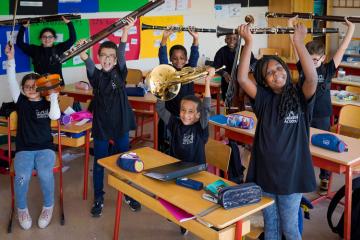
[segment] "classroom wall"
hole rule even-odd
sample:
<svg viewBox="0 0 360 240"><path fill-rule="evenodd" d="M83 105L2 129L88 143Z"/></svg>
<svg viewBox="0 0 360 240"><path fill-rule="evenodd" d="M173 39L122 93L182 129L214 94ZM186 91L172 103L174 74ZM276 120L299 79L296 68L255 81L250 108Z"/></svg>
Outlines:
<svg viewBox="0 0 360 240"><path fill-rule="evenodd" d="M215 19L214 0L193 0L191 3L191 8L183 11L163 12L155 11L148 13L147 16L184 15L184 26L193 26L207 28L216 28L218 25L227 28L235 28L244 22L244 17L250 13L255 19L255 25L260 26L267 26L264 14L268 9L268 7L247 7L241 8L240 16L222 19ZM200 57L203 55L208 58L213 59L217 50L224 45L224 37L217 38L214 33L200 33L199 40L199 45ZM67 84L82 80L86 80L86 73L84 67L71 67L69 68L63 68L63 72L64 78ZM158 59L154 58L155 59L142 59L134 61L127 61L128 68L138 68L142 70L150 70L159 64ZM112 12L110 13L100 13L82 14L82 18L86 19L97 18L120 18L125 16L130 12ZM10 93L6 81L6 75L0 75L0 104L4 101L11 101ZM259 34L254 37L254 52L257 56L259 48L267 47L267 35ZM185 36L185 47L189 50L192 43L192 37L186 33ZM20 73L16 76L19 81L26 73ZM0 16L0 20L5 19L9 19L13 16Z"/></svg>

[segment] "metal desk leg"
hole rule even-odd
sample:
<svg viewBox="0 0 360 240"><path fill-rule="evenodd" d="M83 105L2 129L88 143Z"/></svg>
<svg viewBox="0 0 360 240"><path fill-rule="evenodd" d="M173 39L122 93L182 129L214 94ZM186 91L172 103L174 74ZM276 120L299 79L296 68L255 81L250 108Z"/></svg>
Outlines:
<svg viewBox="0 0 360 240"><path fill-rule="evenodd" d="M85 143L85 151L84 174L84 178L83 195L83 200L87 200L88 183L88 179L89 163L89 155L90 137L90 130L86 130Z"/></svg>
<svg viewBox="0 0 360 240"><path fill-rule="evenodd" d="M120 219L121 215L122 199L122 192L118 191L117 202L116 213L115 218L115 222L114 231L113 240L118 240L119 238Z"/></svg>
<svg viewBox="0 0 360 240"><path fill-rule="evenodd" d="M241 240L242 238L242 226L243 222L244 221L240 220L236 223L235 235L235 239L237 240Z"/></svg>
<svg viewBox="0 0 360 240"><path fill-rule="evenodd" d="M344 217L344 239L346 240L350 240L351 234L351 220L352 200L352 170L350 166L347 166L346 168L345 179L345 198Z"/></svg>

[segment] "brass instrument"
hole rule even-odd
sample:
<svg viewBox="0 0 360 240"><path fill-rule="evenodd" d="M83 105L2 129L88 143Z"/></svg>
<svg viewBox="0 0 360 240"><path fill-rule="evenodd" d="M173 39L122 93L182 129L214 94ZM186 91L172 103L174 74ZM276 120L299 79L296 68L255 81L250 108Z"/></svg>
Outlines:
<svg viewBox="0 0 360 240"><path fill-rule="evenodd" d="M282 13L266 12L265 15L265 17L270 18L291 18L296 16L297 14L298 16L298 18L305 19L309 19L326 21L343 22L345 22L344 18L346 17L342 16L334 16L328 15L322 16L318 16L312 13L292 12L294 13ZM347 17L348 21L355 23L360 23L360 17Z"/></svg>
<svg viewBox="0 0 360 240"><path fill-rule="evenodd" d="M152 94L159 99L163 101L167 101L172 99L176 97L180 90L182 84L186 84L191 82L197 80L204 78L208 75L207 68L209 66L197 67L186 67L178 71L170 65L166 64L161 64L153 69L148 75L145 80L145 84ZM226 68L223 66L215 71Z"/></svg>
<svg viewBox="0 0 360 240"><path fill-rule="evenodd" d="M172 30L176 32L187 31L188 31L192 28L188 27L178 26L160 26L152 25L142 24L141 29L142 30ZM216 29L197 28L194 28L193 31L196 32L216 32Z"/></svg>
<svg viewBox="0 0 360 240"><path fill-rule="evenodd" d="M291 27L251 27L250 30L252 34L293 34L295 30ZM339 29L337 28L307 28L307 33L315 34L320 35L318 34L334 33L338 33ZM220 27L218 25L217 30L217 37L219 37L223 35L232 34L236 34L238 33L238 29L232 29Z"/></svg>

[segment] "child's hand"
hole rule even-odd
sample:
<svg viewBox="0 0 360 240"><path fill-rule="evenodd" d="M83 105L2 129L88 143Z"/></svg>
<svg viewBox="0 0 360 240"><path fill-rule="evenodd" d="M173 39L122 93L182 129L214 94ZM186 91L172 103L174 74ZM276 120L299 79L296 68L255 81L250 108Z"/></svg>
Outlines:
<svg viewBox="0 0 360 240"><path fill-rule="evenodd" d="M288 25L288 27L294 27L295 24L298 18L298 15L297 15L293 17L288 19L287 23Z"/></svg>
<svg viewBox="0 0 360 240"><path fill-rule="evenodd" d="M250 31L250 26L247 24L243 24L239 26L237 30L238 30L238 35L244 39L246 43L252 42L252 33Z"/></svg>
<svg viewBox="0 0 360 240"><path fill-rule="evenodd" d="M130 31L129 30L133 25L134 27L135 21L136 23L137 18L127 17L129 18L126 18L127 25L123 27L125 28L122 30L126 31Z"/></svg>
<svg viewBox="0 0 360 240"><path fill-rule="evenodd" d="M26 29L30 24L30 20L28 20L24 23L23 24L23 25Z"/></svg>
<svg viewBox="0 0 360 240"><path fill-rule="evenodd" d="M206 70L208 73L207 79L208 78L212 79L215 74L215 68L211 67L208 67Z"/></svg>
<svg viewBox="0 0 360 240"><path fill-rule="evenodd" d="M85 49L84 51L83 51L79 54L80 58L84 61L88 58L88 55ZM86 39L80 39L77 43L76 45L80 45L85 43L86 41Z"/></svg>
<svg viewBox="0 0 360 240"><path fill-rule="evenodd" d="M69 20L63 16L62 15L62 19L66 25L67 24L71 21Z"/></svg>
<svg viewBox="0 0 360 240"><path fill-rule="evenodd" d="M307 33L307 29L304 24L300 23L297 23L294 27L295 30L293 40L298 42L302 42L303 44L306 35Z"/></svg>
<svg viewBox="0 0 360 240"><path fill-rule="evenodd" d="M169 26L168 29L164 30L163 34L163 38L166 38L167 39L170 35L174 33L174 29L173 31L174 26Z"/></svg>
<svg viewBox="0 0 360 240"><path fill-rule="evenodd" d="M231 75L227 72L224 72L223 76L226 82L229 83L231 79Z"/></svg>
<svg viewBox="0 0 360 240"><path fill-rule="evenodd" d="M5 50L5 52L7 56L8 61L9 60L14 59L14 51L15 53L14 48L14 47L10 42L6 45Z"/></svg>
<svg viewBox="0 0 360 240"><path fill-rule="evenodd" d="M195 27L193 26L189 26L189 33L194 39L198 39L199 35L199 33L195 31Z"/></svg>
<svg viewBox="0 0 360 240"><path fill-rule="evenodd" d="M349 21L348 21L347 17L344 17L345 21L345 23L342 23L347 26L349 30L354 30L355 28L355 24Z"/></svg>

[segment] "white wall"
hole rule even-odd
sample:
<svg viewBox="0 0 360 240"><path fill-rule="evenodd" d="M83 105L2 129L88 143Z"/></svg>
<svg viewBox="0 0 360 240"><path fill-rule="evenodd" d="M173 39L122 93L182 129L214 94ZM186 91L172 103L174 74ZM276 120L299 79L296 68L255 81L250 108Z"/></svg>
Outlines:
<svg viewBox="0 0 360 240"><path fill-rule="evenodd" d="M214 0L193 0L191 3L191 8L185 11L164 12L154 11L153 12L146 14L155 16L160 15L184 15L184 26L193 26L205 28L215 28L219 25L228 28L234 28L243 23L246 15L251 14L255 19L255 25L260 26L268 26L265 20L264 13L269 9L266 7L261 7L241 8L241 16L222 19L215 19ZM212 60L214 57L217 50L224 45L224 37L217 38L215 34L211 33L200 33L199 40L199 46L200 56L203 54ZM63 72L64 78L67 84L81 80L86 80L85 67L72 67L70 68L63 68ZM156 59L144 59L133 61L127 61L127 66L130 68L138 68L142 70L150 70L159 64L157 57ZM10 101L11 97L6 82L6 75L0 75L0 103L4 101ZM83 14L81 18L107 18L122 17L128 14L128 12L121 12L117 13L105 13ZM254 50L256 56L259 48L267 47L267 35L260 34L254 37ZM189 34L185 34L185 48L190 49L192 38ZM25 73L22 73L17 76L19 81ZM10 19L11 16L7 17L0 17L0 19Z"/></svg>

